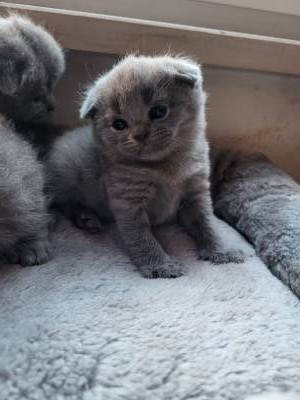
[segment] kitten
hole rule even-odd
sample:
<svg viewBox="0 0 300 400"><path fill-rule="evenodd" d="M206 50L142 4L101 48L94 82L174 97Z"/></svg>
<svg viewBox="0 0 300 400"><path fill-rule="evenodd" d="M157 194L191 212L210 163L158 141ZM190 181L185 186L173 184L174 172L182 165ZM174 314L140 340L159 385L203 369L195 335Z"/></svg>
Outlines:
<svg viewBox="0 0 300 400"><path fill-rule="evenodd" d="M1 115L0 120L0 222L0 260L15 263L19 263L23 266L39 264L46 262L49 257L50 248L48 240L48 228L49 218L47 212L46 198L43 192L44 182L44 175L43 166L37 161L35 153L31 145L18 135L10 124Z"/></svg>
<svg viewBox="0 0 300 400"><path fill-rule="evenodd" d="M205 133L205 106L206 96L202 87L202 74L198 64L184 58L128 56L110 71L98 79L88 92L81 108L81 117L93 119L93 134L86 127L69 134L57 142L49 159L49 166L52 173L51 185L55 195L56 205L76 221L77 225L93 230L102 230L101 222L94 217L111 216L115 221L130 258L146 278L166 278L182 276L186 268L168 255L153 235L151 228L177 219L191 237L195 240L200 258L216 263L243 262L243 255L238 251L223 251L213 225L214 218L209 188L209 148Z"/></svg>
<svg viewBox="0 0 300 400"><path fill-rule="evenodd" d="M49 125L46 121L54 106L53 90L65 67L63 51L49 33L29 20L20 16L13 15L6 18L0 18L0 113L7 118L2 117L0 128L0 216L1 220L0 229L0 256L10 262L26 265L40 264L46 262L50 255L48 239L48 228L49 218L47 212L47 201L44 191L45 178L43 168L36 159L36 151L41 158L47 152L54 137L61 133L56 128ZM5 119L11 120L9 124Z"/></svg>
<svg viewBox="0 0 300 400"><path fill-rule="evenodd" d="M55 134L55 128L45 124L54 108L54 98L53 93L56 83L63 73L65 68L64 54L60 46L50 34L43 28L35 24L28 19L17 15L13 15L0 19L0 113L14 121L17 132L39 148L48 147L49 138Z"/></svg>

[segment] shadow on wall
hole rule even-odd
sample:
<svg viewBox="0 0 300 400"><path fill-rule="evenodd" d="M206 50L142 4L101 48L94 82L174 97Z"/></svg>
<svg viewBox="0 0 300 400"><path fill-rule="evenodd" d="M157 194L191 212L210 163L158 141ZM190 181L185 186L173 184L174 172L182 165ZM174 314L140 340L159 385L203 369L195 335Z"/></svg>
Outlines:
<svg viewBox="0 0 300 400"><path fill-rule="evenodd" d="M112 65L118 60L118 56L108 55L102 55L98 54L67 50L66 53L66 57L67 69L61 81L57 86L56 91L57 105L54 117L57 123L64 124L77 125L82 122L79 118L79 109L82 93L90 83L94 81L100 73L111 68Z"/></svg>

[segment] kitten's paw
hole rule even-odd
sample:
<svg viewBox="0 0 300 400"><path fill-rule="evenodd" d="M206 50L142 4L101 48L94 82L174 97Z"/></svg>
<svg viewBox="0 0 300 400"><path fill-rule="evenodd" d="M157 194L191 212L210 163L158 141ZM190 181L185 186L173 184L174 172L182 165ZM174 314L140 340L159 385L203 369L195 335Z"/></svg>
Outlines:
<svg viewBox="0 0 300 400"><path fill-rule="evenodd" d="M19 255L19 263L24 267L29 266L40 265L46 263L50 259L51 255L51 248L50 243L46 240L41 240L39 241L31 242L26 245L24 244L20 250Z"/></svg>
<svg viewBox="0 0 300 400"><path fill-rule="evenodd" d="M176 260L171 259L160 265L156 266L146 265L139 268L139 269L141 273L145 278L152 279L156 279L160 278L164 279L173 278L177 278L182 276L186 273L186 269L185 265Z"/></svg>
<svg viewBox="0 0 300 400"><path fill-rule="evenodd" d="M82 209L82 210L75 214L73 219L75 226L92 234L95 234L103 232L104 228L97 214L92 211L93 210L86 209Z"/></svg>
<svg viewBox="0 0 300 400"><path fill-rule="evenodd" d="M215 264L237 263L235 264L243 263L245 260L245 255L243 251L239 250L230 250L222 252L218 251L212 251L205 249L201 249L198 253L199 259L209 261Z"/></svg>

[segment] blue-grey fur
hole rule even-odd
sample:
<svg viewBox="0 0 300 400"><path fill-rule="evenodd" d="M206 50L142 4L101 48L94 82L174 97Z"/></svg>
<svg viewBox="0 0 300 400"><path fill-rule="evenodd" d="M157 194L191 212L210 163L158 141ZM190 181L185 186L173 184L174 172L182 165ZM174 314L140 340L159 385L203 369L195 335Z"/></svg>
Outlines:
<svg viewBox="0 0 300 400"><path fill-rule="evenodd" d="M50 255L50 247L48 237L49 216L47 212L47 199L44 192L45 180L44 169L38 161L36 156L42 156L47 150L52 137L56 135L56 130L47 124L43 125L54 106L53 90L65 67L64 56L62 49L48 32L33 23L28 19L14 14L6 18L0 17L0 113L1 117L0 134L0 220L0 259L14 263L20 262L23 266L45 263Z"/></svg>
<svg viewBox="0 0 300 400"><path fill-rule="evenodd" d="M229 152L221 152L215 156L213 179L214 186L213 195L215 211L217 215L239 231L254 245L257 253L275 275L290 287L300 297L300 186L291 178L272 163L264 156L258 153L250 154L241 154Z"/></svg>
<svg viewBox="0 0 300 400"><path fill-rule="evenodd" d="M12 15L5 18L0 18L0 113L4 115L8 118L20 122L27 122L40 121L45 119L53 109L54 105L53 90L58 80L64 71L65 67L64 55L62 49L50 34L43 28L35 24L28 19L17 15Z"/></svg>
<svg viewBox="0 0 300 400"><path fill-rule="evenodd" d="M0 125L0 260L15 263L19 263L24 266L39 264L43 263L48 260L50 253L50 248L48 238L48 231L49 217L47 211L47 202L46 197L43 192L44 186L44 173L43 166L36 160L36 154L31 145L18 135L10 124L1 116Z"/></svg>
<svg viewBox="0 0 300 400"><path fill-rule="evenodd" d="M214 218L210 196L208 146L206 135L205 105L206 97L202 87L202 76L200 68L196 63L187 59L167 56L156 57L128 56L107 73L99 78L87 93L81 109L81 117L91 117L94 128L82 128L58 140L50 157L49 167L52 172L50 186L55 198L56 205L76 221L77 225L93 231L102 229L101 218L112 216L116 222L124 245L131 259L145 277L158 277L165 278L182 276L186 268L168 255L154 236L151 227L177 220L195 240L200 258L218 263L243 261L241 252L222 249L214 227ZM117 130L115 123L122 118L123 131ZM164 110L163 117L156 118L158 106L160 114Z"/></svg>

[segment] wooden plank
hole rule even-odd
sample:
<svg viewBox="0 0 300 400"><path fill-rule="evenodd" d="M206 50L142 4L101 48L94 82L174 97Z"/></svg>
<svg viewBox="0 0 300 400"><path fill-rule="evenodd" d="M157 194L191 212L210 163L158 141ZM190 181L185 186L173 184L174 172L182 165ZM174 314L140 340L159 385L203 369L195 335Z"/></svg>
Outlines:
<svg viewBox="0 0 300 400"><path fill-rule="evenodd" d="M164 22L240 32L246 32L252 34L262 35L300 40L300 0L273 1L269 0L150 0L66 0L22 0L22 4L95 13ZM20 0L7 0L11 3L20 3Z"/></svg>
<svg viewBox="0 0 300 400"><path fill-rule="evenodd" d="M205 0L206 2L211 3L227 5L246 8L261 10L279 13L285 14L296 15L300 15L300 5L299 0L286 0L282 1L266 0Z"/></svg>
<svg viewBox="0 0 300 400"><path fill-rule="evenodd" d="M182 25L118 17L99 14L32 6L22 5L0 2L0 11L4 12L7 9L25 12L35 21L45 23L59 40L64 47L77 50L124 55L129 52L136 51L148 54L159 53L167 51L178 53L184 53L195 57L205 64L233 68L300 75L300 41L239 33Z"/></svg>

